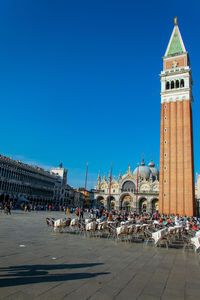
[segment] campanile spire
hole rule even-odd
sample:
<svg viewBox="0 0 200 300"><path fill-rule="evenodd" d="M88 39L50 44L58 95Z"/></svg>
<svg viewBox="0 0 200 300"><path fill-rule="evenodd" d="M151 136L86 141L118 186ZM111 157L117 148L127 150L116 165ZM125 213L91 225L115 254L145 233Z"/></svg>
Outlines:
<svg viewBox="0 0 200 300"><path fill-rule="evenodd" d="M163 70L160 75L161 81L161 121L160 144L160 169L159 192L159 209L160 213L186 215L190 216L194 215L194 172L193 149L192 113L191 105L193 101L192 90L193 83L192 78L188 53L185 48L177 22L177 17L174 20L174 26L163 60Z"/></svg>

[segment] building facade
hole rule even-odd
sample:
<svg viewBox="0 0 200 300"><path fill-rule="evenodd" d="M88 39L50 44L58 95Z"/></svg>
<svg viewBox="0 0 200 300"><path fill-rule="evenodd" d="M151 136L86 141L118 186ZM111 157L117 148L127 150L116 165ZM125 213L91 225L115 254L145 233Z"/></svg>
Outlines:
<svg viewBox="0 0 200 300"><path fill-rule="evenodd" d="M80 188L76 189L76 191L82 194L83 196L84 194L84 200L83 207L85 208L89 208L91 205L91 191L89 191L84 188Z"/></svg>
<svg viewBox="0 0 200 300"><path fill-rule="evenodd" d="M54 188L57 181L57 177L49 172L44 170L41 168L28 165L19 161L16 161L10 158L0 155L0 202L11 201L16 202L20 197L25 198L31 202L41 204L47 204L52 202L54 195Z"/></svg>
<svg viewBox="0 0 200 300"><path fill-rule="evenodd" d="M117 180L115 177L111 180L111 176L101 178L100 173L97 180L97 184L93 190L94 198L94 206L99 207L104 207L104 208L120 210L123 209L127 211L142 212L150 212L152 213L158 211L159 184L159 172L152 161L145 167L144 159L140 166L139 166L132 172L129 165L127 172L123 175L120 173Z"/></svg>
<svg viewBox="0 0 200 300"><path fill-rule="evenodd" d="M55 168L51 168L50 173L57 176L58 180L59 182L60 180L61 185L66 185L67 183L67 171L68 173L67 169L63 168L63 164L61 162L59 166L60 167Z"/></svg>
<svg viewBox="0 0 200 300"><path fill-rule="evenodd" d="M0 202L10 202L10 200L14 204L21 199L29 200L31 204L44 206L48 205L60 207L61 206L75 207L82 206L84 202L84 195L81 193L74 190L70 185L66 184L66 177L67 171L60 164L60 167L51 169L51 172L45 170L39 167L29 165L19 161L17 161L2 155L0 155Z"/></svg>
<svg viewBox="0 0 200 300"><path fill-rule="evenodd" d="M175 24L167 49L163 58L163 70L160 75L161 81L161 121L160 144L160 175L159 198L159 212L166 214L175 214L191 216L195 214L194 171L193 148L192 112L192 101L193 103L192 88L193 83L188 53L185 48L179 29L176 18L175 19Z"/></svg>
<svg viewBox="0 0 200 300"><path fill-rule="evenodd" d="M83 207L85 200L85 195L80 192L72 188L70 185L66 184L64 185L56 184L55 187L54 193L53 202L58 204L58 205L70 208L71 207Z"/></svg>

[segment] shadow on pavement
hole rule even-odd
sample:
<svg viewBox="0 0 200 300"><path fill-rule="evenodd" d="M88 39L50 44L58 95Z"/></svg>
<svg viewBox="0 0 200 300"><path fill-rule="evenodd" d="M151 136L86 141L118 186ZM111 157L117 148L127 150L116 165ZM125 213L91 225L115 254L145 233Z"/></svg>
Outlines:
<svg viewBox="0 0 200 300"><path fill-rule="evenodd" d="M88 273L90 272L75 273L53 274L49 274L48 270L49 271L56 270L66 270L78 268L86 268L100 265L104 265L101 263L88 263L84 264L65 264L53 265L33 265L15 266L11 266L7 268L0 268L0 272L9 272L4 275L0 275L0 287L5 287L22 285L38 283L49 282L55 282L72 280L85 279L95 277L101 275L106 275L110 272Z"/></svg>

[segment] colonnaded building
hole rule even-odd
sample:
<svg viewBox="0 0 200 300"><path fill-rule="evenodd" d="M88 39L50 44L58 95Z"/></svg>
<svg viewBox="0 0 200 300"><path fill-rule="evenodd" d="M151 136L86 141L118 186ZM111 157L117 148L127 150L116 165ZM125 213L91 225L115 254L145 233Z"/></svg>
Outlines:
<svg viewBox="0 0 200 300"><path fill-rule="evenodd" d="M132 172L129 164L127 172L122 175L121 172L116 180L114 176L112 180L110 173L107 180L105 175L102 179L99 173L97 183L93 191L95 202L96 207L101 207L116 209L125 209L126 211L145 212L154 212L158 211L159 187L159 172L152 160L146 167L144 160L143 160L140 166L136 167L134 171Z"/></svg>
<svg viewBox="0 0 200 300"><path fill-rule="evenodd" d="M67 170L63 167L61 162L59 167L55 168L51 168L51 172L47 171L40 167L27 164L2 155L0 155L0 203L11 202L14 204L19 201L23 201L28 200L32 204L46 206L44 205L61 206L83 206L85 198L83 194L79 192L74 190L71 186L67 184L66 180L67 174Z"/></svg>

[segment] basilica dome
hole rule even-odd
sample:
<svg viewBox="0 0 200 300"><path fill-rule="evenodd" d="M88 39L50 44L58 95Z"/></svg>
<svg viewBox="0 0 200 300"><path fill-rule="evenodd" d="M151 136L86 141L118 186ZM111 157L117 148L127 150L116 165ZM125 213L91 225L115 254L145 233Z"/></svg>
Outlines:
<svg viewBox="0 0 200 300"><path fill-rule="evenodd" d="M151 172L150 168L146 166L145 165L144 160L141 164L141 166L139 166L139 170L138 171L138 167L134 170L133 175L137 176L137 174L141 177L147 179L149 179Z"/></svg>
<svg viewBox="0 0 200 300"><path fill-rule="evenodd" d="M155 168L155 165L153 161L151 160L150 164L149 162L149 167L152 174L152 176L157 177L159 176L159 172L157 168Z"/></svg>

